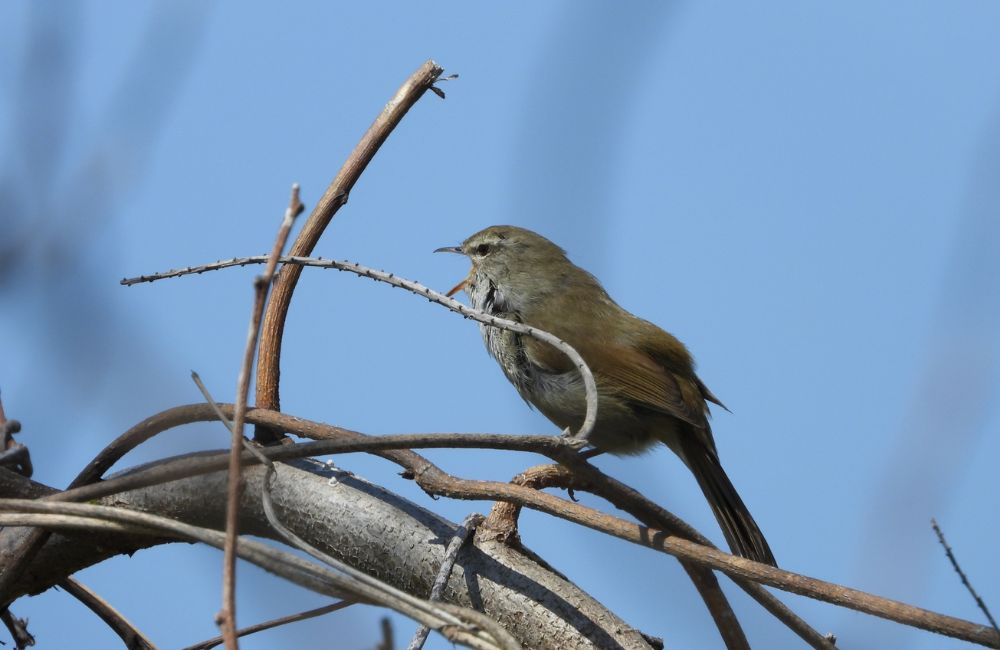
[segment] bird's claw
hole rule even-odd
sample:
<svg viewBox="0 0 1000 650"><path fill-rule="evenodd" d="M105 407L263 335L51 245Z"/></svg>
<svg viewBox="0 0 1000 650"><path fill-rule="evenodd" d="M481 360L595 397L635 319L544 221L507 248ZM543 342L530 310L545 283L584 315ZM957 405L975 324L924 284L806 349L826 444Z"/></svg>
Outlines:
<svg viewBox="0 0 1000 650"><path fill-rule="evenodd" d="M567 445L578 451L589 444L589 443L586 439L578 437L568 426L561 432L561 437Z"/></svg>

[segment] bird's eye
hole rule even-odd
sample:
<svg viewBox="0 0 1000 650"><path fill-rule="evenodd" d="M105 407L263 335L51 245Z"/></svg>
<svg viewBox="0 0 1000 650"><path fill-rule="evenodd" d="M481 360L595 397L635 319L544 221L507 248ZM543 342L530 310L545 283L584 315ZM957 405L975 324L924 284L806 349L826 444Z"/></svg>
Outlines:
<svg viewBox="0 0 1000 650"><path fill-rule="evenodd" d="M484 256L490 252L491 248L489 244L484 243L479 245L476 250L478 254Z"/></svg>

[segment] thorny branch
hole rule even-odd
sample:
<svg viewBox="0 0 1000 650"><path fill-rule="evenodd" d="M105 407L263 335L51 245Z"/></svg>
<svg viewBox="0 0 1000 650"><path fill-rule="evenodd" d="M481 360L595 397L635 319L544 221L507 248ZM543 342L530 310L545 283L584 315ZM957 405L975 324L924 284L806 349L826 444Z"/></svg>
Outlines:
<svg viewBox="0 0 1000 650"><path fill-rule="evenodd" d="M960 567L951 547L947 542L941 529L936 520L932 518L931 521L932 527L953 568L959 576L962 583L967 589L979 608L984 614L989 622L1000 636L1000 628L983 600L975 590L971 584L964 571Z"/></svg>
<svg viewBox="0 0 1000 650"><path fill-rule="evenodd" d="M546 331L514 321L497 317L464 304L418 283L387 272L370 268L355 262L303 257L291 255L279 258L282 263L296 267L307 266L349 272L410 291L465 317L490 326L526 335L552 345L569 357L583 377L586 391L586 415L580 430L572 435L579 442L587 442L596 420L597 410L597 390L593 374L582 357L572 346ZM264 263L269 259L265 256L251 256L219 261L214 263L123 279L120 284L127 286L238 266Z"/></svg>

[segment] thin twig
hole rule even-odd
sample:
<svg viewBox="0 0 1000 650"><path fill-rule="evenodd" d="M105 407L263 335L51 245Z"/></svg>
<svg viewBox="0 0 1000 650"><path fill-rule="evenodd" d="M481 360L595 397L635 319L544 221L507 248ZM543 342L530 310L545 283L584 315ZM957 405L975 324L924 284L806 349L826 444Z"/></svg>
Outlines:
<svg viewBox="0 0 1000 650"><path fill-rule="evenodd" d="M156 650L156 646L125 617L106 601L90 589L72 577L69 577L59 583L59 586L86 606L107 624L122 640L128 650Z"/></svg>
<svg viewBox="0 0 1000 650"><path fill-rule="evenodd" d="M526 335L552 345L569 357L583 378L586 391L586 415L580 430L573 434L574 439L584 442L588 440L596 420L598 399L596 384L592 372L582 357L572 346L546 331L514 321L500 318L466 305L418 283L387 272L370 268L355 262L303 257L291 255L282 257L281 262L287 265L315 267L349 272L410 291L465 317L490 326ZM219 261L214 263L120 280L122 285L130 285L233 267L267 262L269 258L265 256L252 256Z"/></svg>
<svg viewBox="0 0 1000 650"><path fill-rule="evenodd" d="M237 630L237 637L248 636L255 633L288 624L310 619L340 610L357 603L352 600L341 600L341 601L317 608L278 618L273 619ZM184 650L209 650L223 643L224 638L221 635L184 648Z"/></svg>
<svg viewBox="0 0 1000 650"><path fill-rule="evenodd" d="M994 629L1000 634L1000 628L983 600L974 589L966 575L959 565L951 547L950 547L945 538L943 532L934 518L931 518L931 524L933 529L937 536L940 543L944 549L954 569L959 576L963 585L965 586Z"/></svg>
<svg viewBox="0 0 1000 650"><path fill-rule="evenodd" d="M411 108L435 82L444 70L432 60L428 60L407 78L376 118L358 143L324 193L305 222L290 250L291 255L303 256L311 253L323 232L339 209L345 204L355 184L382 145ZM283 269L276 283L264 319L257 367L256 388L256 403L259 407L280 410L279 387L279 369L283 329L291 298L302 269L294 266ZM276 432L258 427L253 438L263 443L273 442L280 436Z"/></svg>
<svg viewBox="0 0 1000 650"><path fill-rule="evenodd" d="M484 517L476 512L467 516L456 530L454 536L448 546L439 571L432 586L430 597L431 602L441 600L444 594L444 590L451 575L460 550L479 524L483 521ZM426 626L419 626L410 641L407 650L421 650L431 630Z"/></svg>
<svg viewBox="0 0 1000 650"><path fill-rule="evenodd" d="M300 200L298 184L293 184L288 206L285 211L272 251L268 257L264 273L255 279L254 285L255 297L242 361L239 373L231 438L226 517L226 540L223 563L222 608L216 618L221 628L227 650L237 650L235 595L236 546L238 531L239 501L243 482L240 473L243 444L243 428L252 366L267 297L278 259L283 251L295 218L305 209Z"/></svg>

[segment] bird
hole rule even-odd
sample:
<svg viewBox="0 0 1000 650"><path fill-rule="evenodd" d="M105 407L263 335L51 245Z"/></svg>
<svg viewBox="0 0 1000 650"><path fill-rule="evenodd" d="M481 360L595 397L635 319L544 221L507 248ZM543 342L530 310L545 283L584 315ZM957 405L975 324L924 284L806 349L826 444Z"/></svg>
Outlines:
<svg viewBox="0 0 1000 650"><path fill-rule="evenodd" d="M634 315L617 304L593 275L572 263L562 248L538 233L518 226L494 225L474 233L457 246L442 247L434 251L462 254L471 260L471 271L447 295L464 291L475 309L549 332L572 346L583 358L595 378L598 396L597 419L588 440L597 450L617 455L636 455L664 442L692 472L735 555L777 567L769 544L722 467L710 424L708 402L726 408L697 375L693 358L683 342L656 325ZM561 429L579 430L586 414L586 392L581 374L566 355L545 341L480 323L484 344L521 397Z"/></svg>

